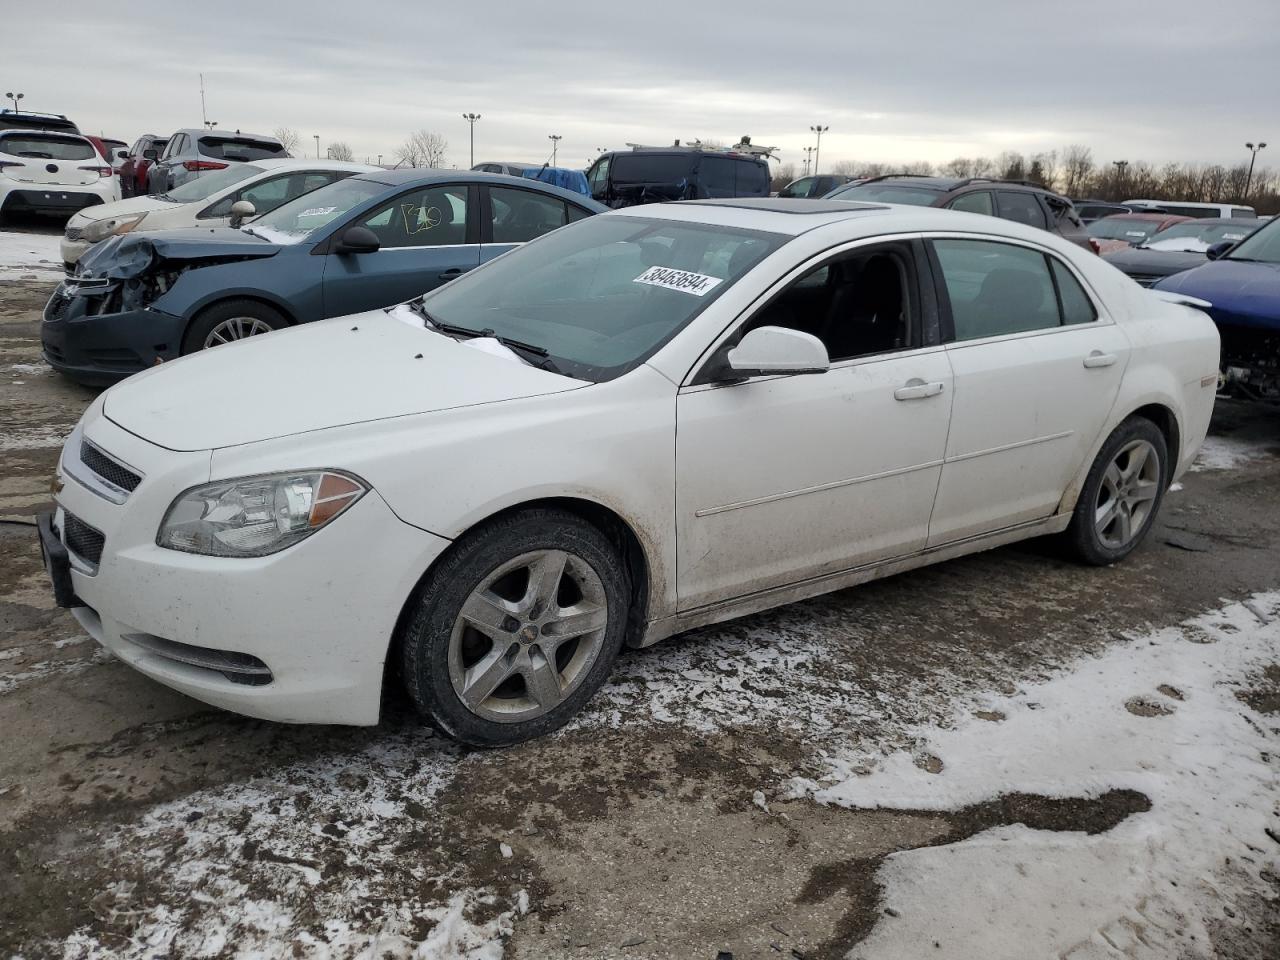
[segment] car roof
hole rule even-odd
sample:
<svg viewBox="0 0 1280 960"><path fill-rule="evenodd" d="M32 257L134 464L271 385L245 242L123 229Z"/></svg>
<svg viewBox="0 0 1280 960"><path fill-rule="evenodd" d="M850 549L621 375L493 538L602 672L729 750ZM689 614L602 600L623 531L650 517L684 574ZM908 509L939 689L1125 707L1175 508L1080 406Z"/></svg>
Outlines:
<svg viewBox="0 0 1280 960"><path fill-rule="evenodd" d="M253 165L267 170L286 169L346 170L362 173L367 172L375 172L381 169L375 165L328 159L286 157L247 161Z"/></svg>
<svg viewBox="0 0 1280 960"><path fill-rule="evenodd" d="M387 169L374 168L372 172L359 174L351 179L371 181L391 187L404 188L429 185L435 183L488 183L534 189L572 201L581 206L600 211L608 209L584 194L573 192L539 180L502 174L460 169L411 168Z"/></svg>
<svg viewBox="0 0 1280 960"><path fill-rule="evenodd" d="M170 135L169 139L178 134L186 134L197 138L204 137L218 137L226 139L241 139L274 143L280 143L277 139L269 135L252 133L214 128L181 128Z"/></svg>

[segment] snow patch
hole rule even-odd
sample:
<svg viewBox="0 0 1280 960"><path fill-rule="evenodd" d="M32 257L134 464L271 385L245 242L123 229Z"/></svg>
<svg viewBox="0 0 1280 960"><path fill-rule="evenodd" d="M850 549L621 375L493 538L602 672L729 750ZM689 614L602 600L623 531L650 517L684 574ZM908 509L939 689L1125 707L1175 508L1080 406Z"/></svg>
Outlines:
<svg viewBox="0 0 1280 960"><path fill-rule="evenodd" d="M60 279L64 272L60 249L60 237L56 235L35 234L0 231L0 280L19 280L24 279L55 280Z"/></svg>
<svg viewBox="0 0 1280 960"><path fill-rule="evenodd" d="M1207 436L1203 443L1198 456L1190 469L1194 472L1210 470L1232 470L1256 461L1273 459L1273 455L1267 447L1241 439L1228 436Z"/></svg>
<svg viewBox="0 0 1280 960"><path fill-rule="evenodd" d="M883 757L852 749L837 758L823 784L798 780L795 793L846 807L952 811L1014 792L1063 797L1098 796L1112 789L1135 789L1150 798L1153 807L1098 835L1036 831L1020 825L995 828L955 844L892 853L877 875L890 910L854 952L864 960L932 956L940 944L944 955L1016 960L1028 956L1102 956L1108 943L1136 959L1209 954L1208 921L1225 921L1234 898L1267 894L1266 872L1280 870L1280 849L1266 834L1280 812L1280 774L1275 723L1251 712L1234 694L1267 665L1280 660L1280 592L1263 594L1121 644L1017 695L992 698L982 706L1005 716L999 724L967 715L916 732L943 765L937 773L925 772L906 751ZM1134 697L1161 702L1165 713L1125 709ZM999 904L999 924L989 922L995 903Z"/></svg>

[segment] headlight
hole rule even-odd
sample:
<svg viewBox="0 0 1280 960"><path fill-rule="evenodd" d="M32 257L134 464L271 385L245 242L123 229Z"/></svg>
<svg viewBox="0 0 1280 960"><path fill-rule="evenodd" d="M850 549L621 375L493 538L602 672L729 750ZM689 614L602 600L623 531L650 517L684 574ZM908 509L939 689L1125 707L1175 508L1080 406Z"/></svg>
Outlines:
<svg viewBox="0 0 1280 960"><path fill-rule="evenodd" d="M196 554L227 557L258 557L276 553L306 538L341 514L367 492L368 487L353 476L333 471L301 472L249 477L201 485L184 492L170 505L156 538L159 546Z"/></svg>
<svg viewBox="0 0 1280 960"><path fill-rule="evenodd" d="M82 229L81 234L84 239L92 243L97 243L110 237L130 232L138 226L146 217L146 213L140 213L117 217L110 217L94 221Z"/></svg>

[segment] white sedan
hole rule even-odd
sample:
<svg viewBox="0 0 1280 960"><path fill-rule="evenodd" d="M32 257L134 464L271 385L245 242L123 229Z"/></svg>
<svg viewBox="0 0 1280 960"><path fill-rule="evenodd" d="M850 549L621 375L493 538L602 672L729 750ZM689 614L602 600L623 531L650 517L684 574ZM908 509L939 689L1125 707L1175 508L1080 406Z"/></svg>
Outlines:
<svg viewBox="0 0 1280 960"><path fill-rule="evenodd" d="M1048 233L991 217L914 207L769 199L690 202L621 209L556 230L407 305L284 330L168 363L112 387L89 408L62 451L56 512L41 517L42 539L57 596L93 637L146 675L214 705L277 721L376 724L384 674L398 674L417 706L441 729L470 744L503 745L551 731L569 719L604 681L622 644L642 647L681 631L1029 537L1058 533L1084 562L1106 565L1125 557L1147 534L1169 484L1191 465L1208 427L1217 381L1219 336L1202 311L1142 289L1097 257Z"/></svg>
<svg viewBox="0 0 1280 960"><path fill-rule="evenodd" d="M164 230L222 226L259 216L298 196L354 174L377 171L378 167L350 162L313 159L280 159L231 164L220 170L205 173L166 193L133 197L80 210L68 220L60 249L66 270L72 272L77 261L90 247L111 237L139 230Z"/></svg>

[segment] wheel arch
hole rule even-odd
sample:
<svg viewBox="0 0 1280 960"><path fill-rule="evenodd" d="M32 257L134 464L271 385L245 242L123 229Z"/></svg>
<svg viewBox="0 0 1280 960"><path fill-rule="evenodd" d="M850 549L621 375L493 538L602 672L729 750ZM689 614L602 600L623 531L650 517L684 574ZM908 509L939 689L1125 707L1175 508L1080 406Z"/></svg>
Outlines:
<svg viewBox="0 0 1280 960"><path fill-rule="evenodd" d="M466 528L447 549L441 552L422 573L402 604L389 643L384 668L384 691L399 661L397 651L402 640L405 626L431 572L450 555L458 542L480 527L514 513L533 508L557 509L581 518L605 534L616 546L630 573L631 593L625 643L631 647L639 647L643 640L650 605L651 565L641 539L632 524L614 510L596 501L570 496L553 496L527 500L506 506L482 517Z"/></svg>

